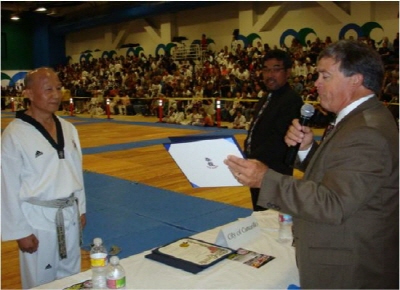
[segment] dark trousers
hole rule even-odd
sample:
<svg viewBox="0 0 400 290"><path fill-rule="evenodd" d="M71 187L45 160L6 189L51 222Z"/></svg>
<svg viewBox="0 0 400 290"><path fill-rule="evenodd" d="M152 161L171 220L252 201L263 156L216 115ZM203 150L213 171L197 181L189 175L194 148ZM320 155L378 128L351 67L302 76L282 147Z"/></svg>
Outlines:
<svg viewBox="0 0 400 290"><path fill-rule="evenodd" d="M260 211L267 210L267 208L262 207L258 205L257 204L258 199L260 190L259 188L250 188L251 198L254 212L255 211Z"/></svg>

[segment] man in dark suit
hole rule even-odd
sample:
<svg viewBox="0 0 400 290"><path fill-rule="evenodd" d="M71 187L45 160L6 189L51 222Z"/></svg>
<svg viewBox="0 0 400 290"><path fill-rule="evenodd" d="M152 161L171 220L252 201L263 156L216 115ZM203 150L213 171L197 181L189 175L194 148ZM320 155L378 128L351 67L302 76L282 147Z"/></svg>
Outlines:
<svg viewBox="0 0 400 290"><path fill-rule="evenodd" d="M319 76L316 85L323 108L337 115L335 127L319 145L314 141L311 129L294 120L285 137L285 141L290 147L300 143L298 164L305 170L304 179L298 180L278 173L262 163L255 160L247 160L231 156L225 161L240 183L253 187L261 187L258 203L263 206L272 207L293 216L294 233L301 288L325 289L330 288L340 288L399 289L399 131L389 111L378 99L377 95L380 91L384 73L383 65L379 54L364 44L356 41L342 40L328 47L320 54L317 68Z"/></svg>
<svg viewBox="0 0 400 290"><path fill-rule="evenodd" d="M300 110L303 103L301 98L291 87L288 82L291 73L292 63L290 55L281 50L272 50L267 52L263 60L263 79L268 92L257 104L254 115L253 121L250 126L247 137L244 144L245 150L245 157L253 159L257 159L276 171L283 174L289 175L293 175L293 169L284 162L287 151L287 147L284 141L284 137L289 126L294 118L298 118L300 114ZM266 208L257 205L257 201L259 193L259 188L250 188L253 207L255 211L263 210Z"/></svg>

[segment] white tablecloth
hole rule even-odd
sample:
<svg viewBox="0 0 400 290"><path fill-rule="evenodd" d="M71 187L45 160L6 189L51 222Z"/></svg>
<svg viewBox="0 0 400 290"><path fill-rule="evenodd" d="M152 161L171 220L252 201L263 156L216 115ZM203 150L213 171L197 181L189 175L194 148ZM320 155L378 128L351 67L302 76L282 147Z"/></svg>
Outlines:
<svg viewBox="0 0 400 290"><path fill-rule="evenodd" d="M269 210L262 212L254 212L253 216L257 219L261 230L261 237L246 244L243 248L276 257L261 268L254 268L236 261L226 259L197 274L194 274L153 261L144 257L151 251L145 252L120 260L126 272L126 289L287 289L290 284L299 285L299 278L295 260L294 248L291 246L291 242L282 243L278 242L278 215L276 211ZM62 289L73 284L78 283L91 278L91 270L83 272L39 286L35 289ZM214 244L221 227L218 227L192 236Z"/></svg>

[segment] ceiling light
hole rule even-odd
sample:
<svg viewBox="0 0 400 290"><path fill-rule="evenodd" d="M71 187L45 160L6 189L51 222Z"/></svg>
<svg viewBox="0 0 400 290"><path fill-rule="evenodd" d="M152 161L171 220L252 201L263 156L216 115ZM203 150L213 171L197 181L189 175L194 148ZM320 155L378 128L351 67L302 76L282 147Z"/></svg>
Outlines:
<svg viewBox="0 0 400 290"><path fill-rule="evenodd" d="M44 12L48 10L45 8L46 7L41 6L35 9L36 12Z"/></svg>
<svg viewBox="0 0 400 290"><path fill-rule="evenodd" d="M20 20L20 17L16 14L12 14L14 15L11 15L10 19L15 21Z"/></svg>
<svg viewBox="0 0 400 290"><path fill-rule="evenodd" d="M57 15L58 14L56 10L52 9L54 10L49 11L47 14L47 15L52 16L53 15Z"/></svg>

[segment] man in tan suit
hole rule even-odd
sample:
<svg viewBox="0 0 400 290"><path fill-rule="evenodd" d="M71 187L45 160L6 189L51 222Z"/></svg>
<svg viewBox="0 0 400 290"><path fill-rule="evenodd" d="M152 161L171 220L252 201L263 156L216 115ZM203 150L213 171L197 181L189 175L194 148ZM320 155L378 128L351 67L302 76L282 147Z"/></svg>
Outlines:
<svg viewBox="0 0 400 290"><path fill-rule="evenodd" d="M299 143L298 166L306 171L302 180L280 174L255 160L247 160L233 156L228 156L226 163L239 182L250 187L260 187L259 205L275 209L293 216L296 254L300 277L301 288L362 288L379 289L388 288L399 289L399 133L393 117L385 106L378 101L384 71L380 56L362 43L352 41L342 40L326 48L319 56L317 69L320 76L316 82L322 107L337 115L335 128L319 145L314 141L311 129L300 125L298 119L294 120L285 137L285 141L288 146L294 146Z"/></svg>

